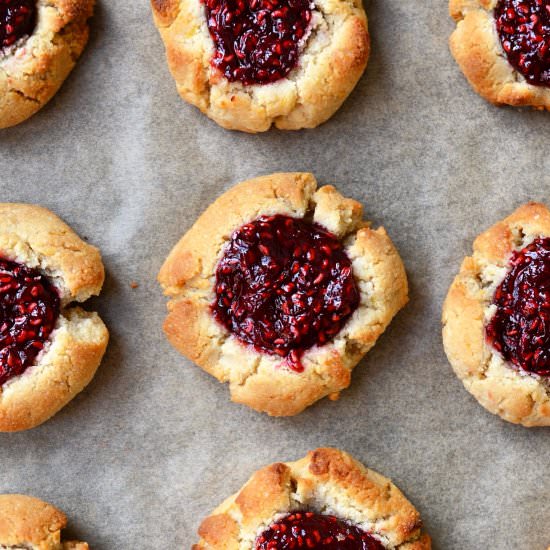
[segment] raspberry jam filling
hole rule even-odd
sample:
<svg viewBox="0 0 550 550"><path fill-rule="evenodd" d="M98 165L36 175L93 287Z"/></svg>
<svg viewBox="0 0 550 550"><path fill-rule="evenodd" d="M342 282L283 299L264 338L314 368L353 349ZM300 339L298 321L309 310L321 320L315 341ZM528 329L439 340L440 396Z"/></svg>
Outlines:
<svg viewBox="0 0 550 550"><path fill-rule="evenodd" d="M485 329L488 341L505 359L524 371L543 376L550 376L550 238L538 238L520 251L515 252L510 262L510 269L502 282L495 291L493 302L497 307L496 312Z"/></svg>
<svg viewBox="0 0 550 550"><path fill-rule="evenodd" d="M25 36L32 34L36 23L36 0L0 0L0 47L3 48L10 46Z"/></svg>
<svg viewBox="0 0 550 550"><path fill-rule="evenodd" d="M347 523L331 515L321 515L310 512L298 512L286 516L277 522L272 524L256 539L255 550L287 550L296 549L353 550L384 550L384 546L370 534L357 527Z"/></svg>
<svg viewBox="0 0 550 550"><path fill-rule="evenodd" d="M544 86L550 86L550 0L500 0L495 9L496 26L500 41L510 63L517 71L521 73L530 84Z"/></svg>
<svg viewBox="0 0 550 550"><path fill-rule="evenodd" d="M37 270L5 259L0 259L0 386L11 378L23 373L35 360L54 328L60 311L59 295L48 279Z"/></svg>
<svg viewBox="0 0 550 550"><path fill-rule="evenodd" d="M215 52L211 62L230 82L239 81L246 85L271 83L285 77L296 66L299 54L300 43L307 33L312 15L311 0L204 0L208 28L215 45Z"/></svg>
<svg viewBox="0 0 550 550"><path fill-rule="evenodd" d="M300 359L304 351L315 345L323 345L336 335L359 304L359 292L354 281L351 262L338 239L320 226L303 220L280 215L258 218L235 231L217 267L215 290L216 297L212 307L213 316L243 343L251 345L258 351L285 357L289 366L300 373L303 369Z"/></svg>

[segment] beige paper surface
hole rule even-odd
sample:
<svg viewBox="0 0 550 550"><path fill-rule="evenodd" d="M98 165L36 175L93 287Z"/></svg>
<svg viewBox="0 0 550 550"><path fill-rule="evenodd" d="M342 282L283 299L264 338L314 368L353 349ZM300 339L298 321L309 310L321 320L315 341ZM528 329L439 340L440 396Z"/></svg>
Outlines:
<svg viewBox="0 0 550 550"><path fill-rule="evenodd" d="M549 202L548 114L492 107L472 92L449 54L446 42L453 27L445 1L369 0L367 4L374 50L365 76L335 118L315 130L291 133L274 131L255 136L225 131L179 99L164 60L164 52L146 1L103 0L97 8L90 44L76 69L53 102L29 122L0 133L0 183L3 201L36 202L52 209L102 251L108 275L103 294L86 306L100 311L113 336L104 361L92 385L49 423L26 433L0 436L0 491L34 494L57 505L69 514L72 534L90 542L94 550L190 548L201 518L244 483L254 470L269 462L299 458L315 446L330 445L345 449L369 466L392 478L420 510L437 550L541 550L550 544L550 443L548 430L518 428L486 413L463 388L446 361L440 338L440 309L448 286L477 233L529 199ZM307 170L363 203L369 219L386 227L405 260L411 285L411 300L353 375L352 385L337 402L321 401L296 418L273 419L229 402L228 389L189 363L170 347L160 331L166 303L154 279L166 254L208 204L232 184L249 177L281 170Z"/></svg>

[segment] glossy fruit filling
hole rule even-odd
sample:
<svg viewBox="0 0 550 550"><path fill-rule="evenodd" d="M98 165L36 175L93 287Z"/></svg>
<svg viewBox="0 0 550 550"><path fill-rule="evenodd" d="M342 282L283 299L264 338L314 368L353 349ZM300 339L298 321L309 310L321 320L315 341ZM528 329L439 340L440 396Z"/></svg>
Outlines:
<svg viewBox="0 0 550 550"><path fill-rule="evenodd" d="M496 28L503 48L511 65L533 85L550 86L550 0L500 0L495 9Z"/></svg>
<svg viewBox="0 0 550 550"><path fill-rule="evenodd" d="M255 550L290 550L294 549L329 550L384 550L384 546L370 534L357 527L347 523L331 515L322 515L309 512L299 512L287 515L273 524L256 539Z"/></svg>
<svg viewBox="0 0 550 550"><path fill-rule="evenodd" d="M0 0L0 47L5 48L11 46L20 39L28 35L32 34L36 23L36 0Z"/></svg>
<svg viewBox="0 0 550 550"><path fill-rule="evenodd" d="M297 64L301 42L307 35L312 15L312 7L311 0L203 0L205 5L207 24L216 49L211 63L230 81L239 81L246 85L271 83L285 77Z"/></svg>
<svg viewBox="0 0 550 550"><path fill-rule="evenodd" d="M352 264L339 240L320 226L303 220L280 215L258 219L241 227L232 236L217 267L215 289L216 298L212 306L213 316L242 342L251 345L258 351L285 357L289 366L297 371L303 370L300 359L304 351L315 345L323 345L336 335L359 304L359 293L353 277Z"/></svg>
<svg viewBox="0 0 550 550"><path fill-rule="evenodd" d="M550 238L538 238L522 250L515 252L510 262L510 268L504 279L495 291L493 302L496 306L496 312L486 327L487 340L505 359L524 371L544 376L550 376Z"/></svg>
<svg viewBox="0 0 550 550"><path fill-rule="evenodd" d="M13 377L21 374L34 362L54 328L59 315L60 307L59 295L47 278L37 270L5 259L0 259L0 386Z"/></svg>

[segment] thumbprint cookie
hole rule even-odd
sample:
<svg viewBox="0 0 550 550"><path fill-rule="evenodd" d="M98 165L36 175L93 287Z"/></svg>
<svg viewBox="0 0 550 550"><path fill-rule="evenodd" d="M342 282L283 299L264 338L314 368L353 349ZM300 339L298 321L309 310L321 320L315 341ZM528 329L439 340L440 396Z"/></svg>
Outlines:
<svg viewBox="0 0 550 550"><path fill-rule="evenodd" d="M519 208L513 213L484 232L474 242L473 255L465 259L448 293L443 310L443 341L449 361L466 388L486 409L508 421L526 426L550 426L550 211L542 204L530 203Z"/></svg>
<svg viewBox="0 0 550 550"><path fill-rule="evenodd" d="M87 42L89 31L87 21L92 15L94 0L0 0L0 128L10 127L24 121L38 111L53 97L75 65Z"/></svg>
<svg viewBox="0 0 550 550"><path fill-rule="evenodd" d="M100 292L104 278L104 270L99 251L79 238L65 223L46 209L33 205L6 203L0 205L0 431L17 431L32 428L44 422L61 409L87 385L93 377L107 346L108 332L97 313L89 313L72 303L81 302Z"/></svg>
<svg viewBox="0 0 550 550"><path fill-rule="evenodd" d="M468 80L477 93L494 104L507 104L515 106L532 106L538 108L550 108L550 0L450 0L450 14L457 21L457 26L450 39L451 52Z"/></svg>
<svg viewBox="0 0 550 550"><path fill-rule="evenodd" d="M366 67L370 51L370 41L366 16L360 0L151 0L155 23L165 44L167 60L181 96L223 127L252 133L266 131L273 125L281 129L312 128L324 122L333 115L353 89Z"/></svg>
<svg viewBox="0 0 550 550"><path fill-rule="evenodd" d="M352 369L371 348L395 315L407 302L407 281L403 264L384 228L373 229L362 218L362 207L358 202L345 198L332 186L317 187L316 179L310 173L278 173L240 183L218 198L203 214L172 250L159 273L159 282L170 299L164 329L169 340L179 351L222 382L229 382L232 400L275 416L293 416L324 396L338 397L338 392L350 384Z"/></svg>
<svg viewBox="0 0 550 550"><path fill-rule="evenodd" d="M204 520L199 529L200 541L192 550L286 550L290 549L301 550L431 550L430 537L423 532L419 513L394 484L387 478L363 466L346 453L336 449L322 448L311 452L303 459L293 462L272 464L256 472L238 493L227 499Z"/></svg>
<svg viewBox="0 0 550 550"><path fill-rule="evenodd" d="M33 497L13 494L0 495L0 550L88 550L88 544L83 542L61 540L61 531L67 526L67 519L64 513L49 504Z"/></svg>

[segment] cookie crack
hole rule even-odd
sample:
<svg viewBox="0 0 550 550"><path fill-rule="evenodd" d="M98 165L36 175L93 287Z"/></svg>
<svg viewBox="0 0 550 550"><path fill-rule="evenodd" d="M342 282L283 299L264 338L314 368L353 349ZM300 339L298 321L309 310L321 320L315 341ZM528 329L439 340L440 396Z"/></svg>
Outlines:
<svg viewBox="0 0 550 550"><path fill-rule="evenodd" d="M252 365L250 370L246 373L245 372L244 378L235 385L240 388L246 386L249 381L253 378L258 375L258 373L261 363L262 359L265 354L258 352L254 358L254 362ZM226 340L232 336L228 335L226 339ZM229 373L225 373L226 377ZM242 345L240 342L237 344ZM228 378L230 377L230 372Z"/></svg>
<svg viewBox="0 0 550 550"><path fill-rule="evenodd" d="M17 95L26 101L28 101L34 103L38 105L41 105L41 101L36 98L31 96L26 95L25 93L18 89L14 88L9 88L7 93L13 93Z"/></svg>

